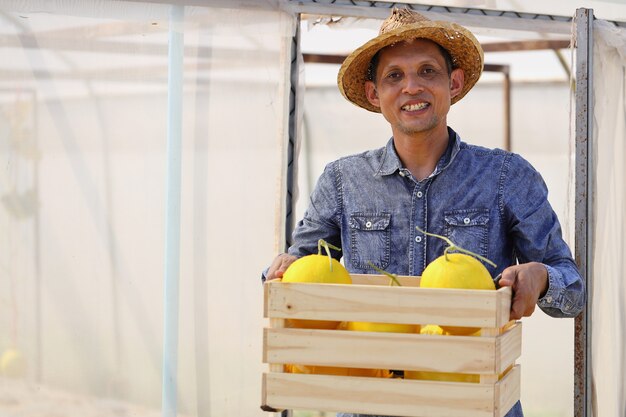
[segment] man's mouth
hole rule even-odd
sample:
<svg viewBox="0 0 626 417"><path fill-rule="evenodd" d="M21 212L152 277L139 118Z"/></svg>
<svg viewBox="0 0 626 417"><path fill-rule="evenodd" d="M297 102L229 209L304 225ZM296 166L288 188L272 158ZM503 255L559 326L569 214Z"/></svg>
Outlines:
<svg viewBox="0 0 626 417"><path fill-rule="evenodd" d="M418 111L426 108L431 104L424 102L420 102L422 103L412 104L408 104L401 107L402 111Z"/></svg>

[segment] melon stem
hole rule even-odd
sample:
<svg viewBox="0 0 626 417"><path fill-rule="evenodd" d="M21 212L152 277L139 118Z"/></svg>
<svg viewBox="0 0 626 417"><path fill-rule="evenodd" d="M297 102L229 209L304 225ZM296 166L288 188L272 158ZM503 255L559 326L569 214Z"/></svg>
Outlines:
<svg viewBox="0 0 626 417"><path fill-rule="evenodd" d="M370 261L366 262L374 269L378 272L383 274L389 277L391 280L389 285L393 287L394 284L398 286L402 286L395 275L388 272L380 268L379 268Z"/></svg>
<svg viewBox="0 0 626 417"><path fill-rule="evenodd" d="M496 268L498 266L494 262L480 255L458 246L447 237L432 233L427 232L423 230L416 226L416 230L428 236L436 237L441 239L445 241L449 245L444 250L444 256L447 262L448 260L448 252L451 250L457 251L468 254L485 262Z"/></svg>
<svg viewBox="0 0 626 417"><path fill-rule="evenodd" d="M322 255L322 247L323 247L329 259L329 266L331 273L333 269L332 261L332 257L331 254L330 249L341 251L341 248L339 248L331 244L330 244L323 239L319 239L318 242L318 255Z"/></svg>

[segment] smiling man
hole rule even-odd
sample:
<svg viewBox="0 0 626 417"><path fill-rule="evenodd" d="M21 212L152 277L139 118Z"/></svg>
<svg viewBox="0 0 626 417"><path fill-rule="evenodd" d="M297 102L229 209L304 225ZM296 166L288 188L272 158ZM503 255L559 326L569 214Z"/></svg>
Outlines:
<svg viewBox="0 0 626 417"><path fill-rule="evenodd" d="M379 109L391 126L395 147L405 167L419 180L423 179L433 172L438 160L448 146L448 135L446 119L453 98L461 92L464 84L464 71L458 68L452 69L438 45L430 40L422 39L414 39L387 47L378 52L375 62L377 67L371 69L372 79L365 82L365 93L368 100L372 105Z"/></svg>
<svg viewBox="0 0 626 417"><path fill-rule="evenodd" d="M540 174L521 156L498 149L489 149L468 144L446 124L449 107L466 95L479 79L483 65L483 49L470 31L454 23L432 21L412 11L395 9L383 24L379 35L356 50L344 61L338 76L339 89L346 99L367 110L380 113L389 122L392 136L384 147L339 159L327 165L311 196L309 207L294 231L294 242L287 253L278 255L266 273L265 279L280 279L287 268L298 257L317 252L318 238L343 249L332 254L342 258L350 273L376 273L372 265L399 275L420 275L426 266L443 253L445 243L440 239L427 237L415 228L446 236L458 245L493 261L497 266L485 265L492 275L503 274L498 284L514 288L510 319L530 316L537 305L553 317L574 317L583 309L585 295L584 286L567 244L563 241L558 220L547 199L548 191ZM508 412L507 417L523 416L521 406L519 402Z"/></svg>

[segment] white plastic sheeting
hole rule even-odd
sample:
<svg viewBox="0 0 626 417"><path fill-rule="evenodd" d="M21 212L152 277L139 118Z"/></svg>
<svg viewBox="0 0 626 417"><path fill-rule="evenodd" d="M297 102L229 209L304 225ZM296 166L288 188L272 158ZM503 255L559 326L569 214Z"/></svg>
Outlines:
<svg viewBox="0 0 626 417"><path fill-rule="evenodd" d="M58 2L0 1L0 200L0 354L3 358L0 379L0 416L143 416L160 414L162 378L166 184L169 4L83 0ZM185 7L182 112L182 165L178 377L178 415L261 417L262 288L259 274L276 253L275 232L288 101L289 54L296 21L292 15L270 8L248 10L213 7Z"/></svg>
<svg viewBox="0 0 626 417"><path fill-rule="evenodd" d="M623 275L626 270L626 101L626 30L616 28L611 24L604 21L594 21L593 87L594 163L593 230L593 279L590 291L592 307L591 317L592 339L592 380L594 389L593 404L593 415L597 417L626 416L626 295L626 280Z"/></svg>

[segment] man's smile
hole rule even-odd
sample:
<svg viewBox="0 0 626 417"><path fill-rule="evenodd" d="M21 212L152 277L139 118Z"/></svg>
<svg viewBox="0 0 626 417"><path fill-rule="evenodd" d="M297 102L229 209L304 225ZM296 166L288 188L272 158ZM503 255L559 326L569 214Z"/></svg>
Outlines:
<svg viewBox="0 0 626 417"><path fill-rule="evenodd" d="M424 102L419 102L421 103L406 104L401 107L402 110L411 112L412 111L417 111L422 110L430 106L430 103Z"/></svg>

